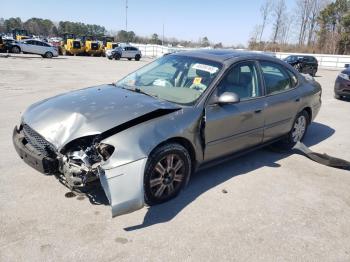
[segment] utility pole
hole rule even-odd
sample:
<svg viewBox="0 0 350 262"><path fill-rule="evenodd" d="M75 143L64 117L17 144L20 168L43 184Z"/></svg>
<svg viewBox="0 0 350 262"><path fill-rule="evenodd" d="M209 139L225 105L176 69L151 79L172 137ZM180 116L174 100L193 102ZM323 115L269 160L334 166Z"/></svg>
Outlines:
<svg viewBox="0 0 350 262"><path fill-rule="evenodd" d="M126 8L125 6L126 10L126 33L128 30L128 0L126 0Z"/></svg>
<svg viewBox="0 0 350 262"><path fill-rule="evenodd" d="M164 44L164 23L163 21L162 34L162 47Z"/></svg>

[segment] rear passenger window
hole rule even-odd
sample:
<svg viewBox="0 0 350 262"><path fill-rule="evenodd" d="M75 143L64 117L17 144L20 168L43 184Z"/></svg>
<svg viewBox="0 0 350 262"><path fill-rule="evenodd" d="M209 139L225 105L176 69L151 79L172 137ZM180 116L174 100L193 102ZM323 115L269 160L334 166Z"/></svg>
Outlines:
<svg viewBox="0 0 350 262"><path fill-rule="evenodd" d="M262 70L265 83L266 91L266 95L276 94L277 93L289 90L295 87L296 83L293 83L291 77L288 72L279 65L271 62L261 62L261 68Z"/></svg>
<svg viewBox="0 0 350 262"><path fill-rule="evenodd" d="M261 96L260 95L260 91L258 77L256 68L254 62L244 62L234 66L225 76L218 86L218 96L225 92L231 92L235 93L239 96L241 100L245 100Z"/></svg>

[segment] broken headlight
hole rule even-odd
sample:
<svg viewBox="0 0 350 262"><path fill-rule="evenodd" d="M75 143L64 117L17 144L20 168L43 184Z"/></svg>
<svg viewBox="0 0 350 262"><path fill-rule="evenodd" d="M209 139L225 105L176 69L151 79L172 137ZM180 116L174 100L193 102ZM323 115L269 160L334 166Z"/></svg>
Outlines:
<svg viewBox="0 0 350 262"><path fill-rule="evenodd" d="M97 151L104 161L108 160L113 153L115 149L113 146L107 144L101 143L99 143L96 147L96 149Z"/></svg>

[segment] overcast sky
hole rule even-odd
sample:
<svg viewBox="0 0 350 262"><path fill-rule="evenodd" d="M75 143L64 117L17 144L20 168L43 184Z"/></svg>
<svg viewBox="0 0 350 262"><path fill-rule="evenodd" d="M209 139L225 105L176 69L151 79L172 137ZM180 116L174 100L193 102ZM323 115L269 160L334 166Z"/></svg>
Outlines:
<svg viewBox="0 0 350 262"><path fill-rule="evenodd" d="M201 37L207 36L211 42L221 42L227 45L238 44L240 43L246 45L253 30L254 26L260 22L260 6L264 0L143 0L128 0L128 30L132 30L139 35L146 36L156 33L162 36L162 26L164 22L165 34L166 37L175 37L179 39L196 41ZM18 0L14 1L2 1L0 11L0 17L8 18L11 17L20 17L24 20L33 17L47 18L54 21L67 20L100 25L105 26L107 30L118 30L125 29L125 23L126 17L125 6L126 0L104 0L100 1L80 0ZM285 0L289 9L293 9L294 0ZM270 38L272 29L268 28L264 35L265 39Z"/></svg>

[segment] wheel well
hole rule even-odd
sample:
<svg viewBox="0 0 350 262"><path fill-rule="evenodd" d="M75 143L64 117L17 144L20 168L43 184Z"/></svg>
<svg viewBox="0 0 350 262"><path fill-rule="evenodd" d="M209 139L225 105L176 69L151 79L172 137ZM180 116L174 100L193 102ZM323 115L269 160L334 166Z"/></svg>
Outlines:
<svg viewBox="0 0 350 262"><path fill-rule="evenodd" d="M192 163L192 169L194 170L196 166L196 157L195 150L192 144L188 139L181 137L174 137L162 142L155 147L150 154L157 148L164 145L164 144L175 143L182 145L188 152L190 156Z"/></svg>
<svg viewBox="0 0 350 262"><path fill-rule="evenodd" d="M309 117L309 123L311 123L312 119L312 111L310 107L307 107L305 108L301 111L306 111Z"/></svg>
<svg viewBox="0 0 350 262"><path fill-rule="evenodd" d="M20 46L16 45L13 45L11 48L11 49L15 47L17 47L21 52L21 50Z"/></svg>

